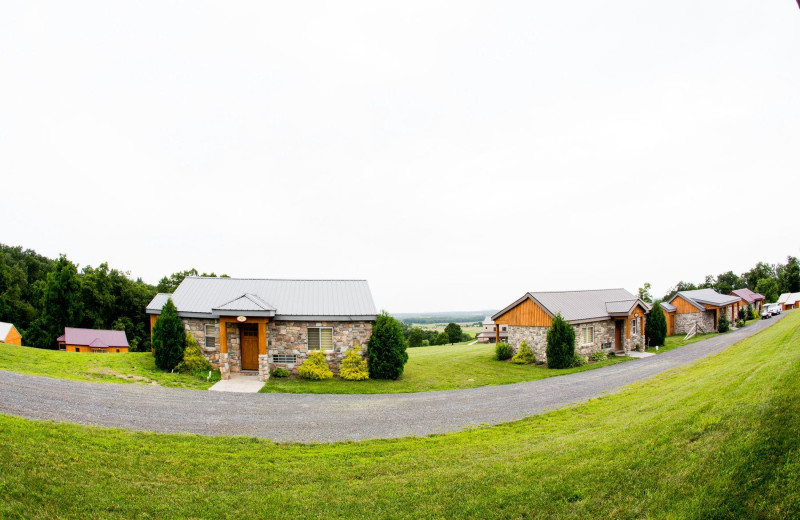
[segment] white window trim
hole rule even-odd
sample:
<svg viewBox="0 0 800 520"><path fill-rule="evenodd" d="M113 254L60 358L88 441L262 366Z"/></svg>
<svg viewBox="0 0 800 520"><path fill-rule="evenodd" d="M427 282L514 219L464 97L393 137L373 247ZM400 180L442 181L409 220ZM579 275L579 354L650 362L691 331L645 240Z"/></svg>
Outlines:
<svg viewBox="0 0 800 520"><path fill-rule="evenodd" d="M333 327L315 326L308 326L307 329L306 344L308 352L318 351L325 352L333 352L334 348L333 339ZM307 332L313 329L320 329L320 348L312 349L309 344L309 340L310 334ZM322 349L322 339L321 330L323 329L327 329L331 330L331 349Z"/></svg>
<svg viewBox="0 0 800 520"><path fill-rule="evenodd" d="M589 326L581 328L581 336L582 346L586 345L590 345L595 343L595 335L594 326ZM588 330L592 328L592 341L588 341Z"/></svg>
<svg viewBox="0 0 800 520"><path fill-rule="evenodd" d="M637 336L637 338L640 334L640 318L638 317L634 317L631 321L631 336Z"/></svg>

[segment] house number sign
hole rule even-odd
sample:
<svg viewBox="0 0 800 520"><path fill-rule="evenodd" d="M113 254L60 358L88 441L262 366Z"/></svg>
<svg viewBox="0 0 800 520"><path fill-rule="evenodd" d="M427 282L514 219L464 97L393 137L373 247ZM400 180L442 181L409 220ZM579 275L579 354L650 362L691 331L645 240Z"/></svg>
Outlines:
<svg viewBox="0 0 800 520"><path fill-rule="evenodd" d="M244 316L239 316L235 319L239 322L244 322L248 319Z"/></svg>

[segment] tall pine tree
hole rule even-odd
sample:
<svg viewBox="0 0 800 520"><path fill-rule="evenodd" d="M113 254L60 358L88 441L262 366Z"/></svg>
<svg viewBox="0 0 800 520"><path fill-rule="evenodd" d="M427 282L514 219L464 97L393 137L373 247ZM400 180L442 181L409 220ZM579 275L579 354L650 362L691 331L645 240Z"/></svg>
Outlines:
<svg viewBox="0 0 800 520"><path fill-rule="evenodd" d="M656 302L653 307L645 323L645 333L650 346L664 346L667 334L667 324L665 315L659 302Z"/></svg>
<svg viewBox="0 0 800 520"><path fill-rule="evenodd" d="M183 359L187 343L186 333L181 320L178 316L176 308L170 297L164 305L160 315L154 324L152 344L156 365L163 370L173 370Z"/></svg>
<svg viewBox="0 0 800 520"><path fill-rule="evenodd" d="M568 368L572 365L575 353L575 329L558 313L552 320L551 326L547 333L547 346L546 351L548 368Z"/></svg>
<svg viewBox="0 0 800 520"><path fill-rule="evenodd" d="M401 323L384 311L377 318L372 330L372 334L368 343L369 377L376 379L397 379L403 374L404 366L408 359L407 346Z"/></svg>

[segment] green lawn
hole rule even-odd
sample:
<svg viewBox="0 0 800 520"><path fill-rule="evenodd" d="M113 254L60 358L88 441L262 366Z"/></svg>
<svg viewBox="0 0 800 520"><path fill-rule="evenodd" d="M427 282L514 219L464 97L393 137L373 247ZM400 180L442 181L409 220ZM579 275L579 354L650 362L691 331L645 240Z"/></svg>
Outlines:
<svg viewBox="0 0 800 520"><path fill-rule="evenodd" d="M409 359L402 376L396 381L381 380L347 381L338 379L315 381L292 378L271 378L263 387L262 392L307 393L399 393L454 389L523 382L592 369L629 360L630 358L610 358L606 361L590 364L579 368L552 370L543 366L519 365L494 360L494 344L459 344L408 349Z"/></svg>
<svg viewBox="0 0 800 520"><path fill-rule="evenodd" d="M646 349L647 352L659 354L708 338L719 333L713 332L700 334L694 336L688 340L685 340L685 334L669 336L666 338L664 346L659 347L658 351L653 347ZM755 322L759 322L759 319L754 319L745 321L745 327Z"/></svg>
<svg viewBox="0 0 800 520"><path fill-rule="evenodd" d="M79 353L0 344L0 369L22 373L102 383L125 383L156 384L167 387L175 387L195 389L206 389L221 378L218 371L213 372L210 380L186 374L174 374L164 372L157 368L152 353L121 353L105 354Z"/></svg>
<svg viewBox="0 0 800 520"><path fill-rule="evenodd" d="M800 518L800 327L800 312L724 352L587 403L504 425L430 437L324 445L283 445L256 439L154 434L34 421L0 415L0 518L534 518L584 519L589 518L786 518Z"/></svg>

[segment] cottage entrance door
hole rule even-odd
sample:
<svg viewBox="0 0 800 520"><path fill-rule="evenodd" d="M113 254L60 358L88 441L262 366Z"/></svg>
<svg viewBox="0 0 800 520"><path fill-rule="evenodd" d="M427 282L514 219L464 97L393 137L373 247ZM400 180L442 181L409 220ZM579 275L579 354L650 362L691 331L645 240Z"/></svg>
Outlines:
<svg viewBox="0 0 800 520"><path fill-rule="evenodd" d="M242 324L240 329L241 347L241 370L259 370L258 355L258 324Z"/></svg>
<svg viewBox="0 0 800 520"><path fill-rule="evenodd" d="M618 351L623 350L623 344L622 340L623 336L623 326L624 320L615 320L615 344L614 349Z"/></svg>

